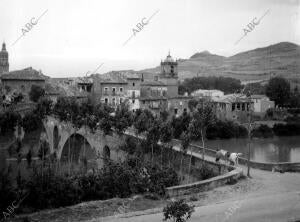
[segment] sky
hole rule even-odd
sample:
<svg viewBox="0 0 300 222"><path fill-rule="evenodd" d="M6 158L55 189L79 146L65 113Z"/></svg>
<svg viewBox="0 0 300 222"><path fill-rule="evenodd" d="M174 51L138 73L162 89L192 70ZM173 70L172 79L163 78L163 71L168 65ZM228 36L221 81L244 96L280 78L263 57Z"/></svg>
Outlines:
<svg viewBox="0 0 300 222"><path fill-rule="evenodd" d="M113 70L139 70L158 66L161 60L165 58L170 50L171 54L174 58L188 58L197 52L207 50L211 53L226 56L231 56L237 53L282 42L292 42L300 45L300 0L150 0L27 0L0 0L1 9L0 16L0 41L5 41L9 55L10 70L22 69L30 66L37 70L41 70L46 76L57 77L84 76L87 72L92 73L100 66L96 73L103 73ZM258 25L253 26L251 31L247 25L253 21ZM258 19L265 15L258 24ZM245 35L245 29L249 30ZM236 44L241 37L243 38Z"/></svg>

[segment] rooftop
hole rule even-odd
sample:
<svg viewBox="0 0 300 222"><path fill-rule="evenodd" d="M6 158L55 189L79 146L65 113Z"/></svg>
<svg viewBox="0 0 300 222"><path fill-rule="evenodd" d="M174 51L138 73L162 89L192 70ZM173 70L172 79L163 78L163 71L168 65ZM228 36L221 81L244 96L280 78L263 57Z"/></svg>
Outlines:
<svg viewBox="0 0 300 222"><path fill-rule="evenodd" d="M165 86L167 85L162 82L160 81L156 81L152 80L154 81L148 80L141 83L142 86Z"/></svg>
<svg viewBox="0 0 300 222"><path fill-rule="evenodd" d="M225 95L221 97L213 98L212 97L212 101L216 102L225 103L243 102L248 102L248 97L247 99L246 95L242 94L227 94L229 95Z"/></svg>
<svg viewBox="0 0 300 222"><path fill-rule="evenodd" d="M45 81L48 77L42 74L41 71L38 71L34 69L31 68L33 67L29 67L22 70L18 70L9 72L2 75L1 78L3 80L34 80Z"/></svg>

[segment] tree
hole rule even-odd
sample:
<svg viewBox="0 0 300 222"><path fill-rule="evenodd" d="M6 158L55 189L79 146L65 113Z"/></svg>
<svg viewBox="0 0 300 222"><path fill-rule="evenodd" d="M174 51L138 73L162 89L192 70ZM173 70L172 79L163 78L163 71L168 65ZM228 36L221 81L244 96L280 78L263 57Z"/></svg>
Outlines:
<svg viewBox="0 0 300 222"><path fill-rule="evenodd" d="M192 116L191 121L189 126L189 130L191 134L191 139L197 139L201 136L202 144L202 159L204 160L205 149L205 145L206 133L208 126L212 125L216 120L216 119L212 106L208 103L202 103L204 104L199 104L192 114Z"/></svg>
<svg viewBox="0 0 300 222"><path fill-rule="evenodd" d="M45 90L41 87L37 85L33 85L32 84L31 89L29 93L29 96L30 100L34 102L38 102L39 99L45 95Z"/></svg>
<svg viewBox="0 0 300 222"><path fill-rule="evenodd" d="M171 123L172 122L163 122L161 127L160 128L160 139L164 146L165 147L170 147L172 153L172 146L169 145L169 142L172 140L173 136L173 129ZM163 161L163 146L161 146L161 161ZM170 163L171 159L169 155L169 168L171 164Z"/></svg>
<svg viewBox="0 0 300 222"><path fill-rule="evenodd" d="M149 110L142 110L137 112L134 118L134 122L133 124L136 130L137 134L140 134L148 130L150 126L150 124L154 119L153 115L152 114Z"/></svg>
<svg viewBox="0 0 300 222"><path fill-rule="evenodd" d="M123 103L118 106L115 113L113 125L116 131L119 135L121 135L125 132L127 128L131 126L133 122L133 118L132 114L129 110L129 108L127 104Z"/></svg>
<svg viewBox="0 0 300 222"><path fill-rule="evenodd" d="M150 143L151 147L151 160L153 166L154 150L154 146L157 145L158 141L160 137L160 127L159 122L156 118L149 123L149 127L147 131L146 138L146 140Z"/></svg>
<svg viewBox="0 0 300 222"><path fill-rule="evenodd" d="M42 119L43 119L47 116L51 114L53 110L53 104L52 100L51 100L48 98L41 98L38 102L37 107L36 105L35 113Z"/></svg>
<svg viewBox="0 0 300 222"><path fill-rule="evenodd" d="M194 211L194 206L191 206L186 203L183 199L172 202L165 207L164 206L163 212L164 216L163 220L165 221L171 219L174 221L172 222L184 222L191 218L191 216Z"/></svg>
<svg viewBox="0 0 300 222"><path fill-rule="evenodd" d="M189 132L188 131L184 131L181 136L180 138L181 140L181 156L180 165L181 179L183 179L183 172L182 167L184 154L187 152L190 142L191 137Z"/></svg>
<svg viewBox="0 0 300 222"><path fill-rule="evenodd" d="M285 79L281 77L275 77L270 79L268 84L266 88L266 94L271 100L275 101L275 104L281 106L285 105L286 104L290 97L290 86L289 82Z"/></svg>

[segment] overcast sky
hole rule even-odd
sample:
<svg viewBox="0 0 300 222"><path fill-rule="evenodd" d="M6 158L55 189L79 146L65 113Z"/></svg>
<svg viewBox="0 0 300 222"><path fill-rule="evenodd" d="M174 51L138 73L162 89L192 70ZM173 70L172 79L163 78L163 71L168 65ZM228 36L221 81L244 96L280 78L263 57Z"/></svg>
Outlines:
<svg viewBox="0 0 300 222"><path fill-rule="evenodd" d="M95 70L100 64L104 63L97 73L103 73L111 70L130 69L138 70L158 66L161 59L165 58L169 50L174 58L188 58L195 53L207 50L211 53L226 56L230 56L240 52L284 41L292 42L300 45L300 0L179 0L60 0L0 0L1 9L0 18L0 41L4 40L7 44L7 49L9 53L10 70L20 69L30 66L52 77L83 76L86 72ZM258 25L237 44L235 44L244 34L243 30L255 17L258 19L268 12ZM32 20L35 24L38 17L46 12L35 25L19 39L13 46L13 44L22 34L22 28ZM156 13L144 27L133 35L133 30L139 22L146 21L155 13ZM123 46L124 42L132 35L134 36Z"/></svg>

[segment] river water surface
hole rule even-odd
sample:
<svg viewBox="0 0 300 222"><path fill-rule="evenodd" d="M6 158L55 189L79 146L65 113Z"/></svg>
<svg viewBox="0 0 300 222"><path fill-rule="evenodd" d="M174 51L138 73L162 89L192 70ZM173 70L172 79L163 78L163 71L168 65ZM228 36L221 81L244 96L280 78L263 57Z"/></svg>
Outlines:
<svg viewBox="0 0 300 222"><path fill-rule="evenodd" d="M250 159L254 161L261 162L300 162L300 136L291 136L289 137L278 137L268 138L252 139L251 144L251 152ZM218 148L227 150L231 152L236 152L243 153L243 157L247 158L248 148L248 139L229 139L225 140L209 140L205 143L207 148L216 149ZM197 144L201 145L201 142L197 142Z"/></svg>

